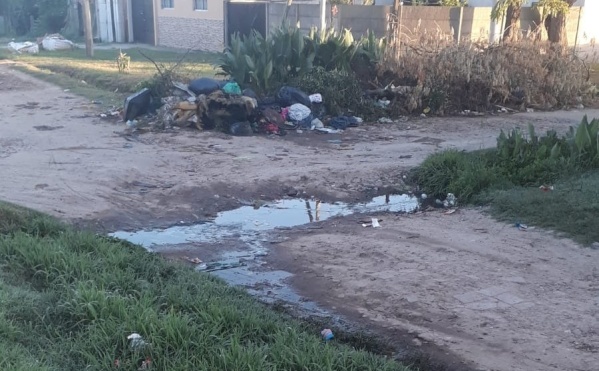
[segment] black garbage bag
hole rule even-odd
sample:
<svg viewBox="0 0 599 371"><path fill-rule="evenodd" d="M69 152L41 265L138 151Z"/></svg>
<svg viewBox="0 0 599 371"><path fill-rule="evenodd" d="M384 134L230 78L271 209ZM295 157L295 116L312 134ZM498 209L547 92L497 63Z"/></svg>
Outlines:
<svg viewBox="0 0 599 371"><path fill-rule="evenodd" d="M359 124L358 120L355 117L351 116L339 116L334 118L329 122L328 126L332 127L332 128L340 130L344 130L349 127L357 127Z"/></svg>
<svg viewBox="0 0 599 371"><path fill-rule="evenodd" d="M249 136L253 135L253 132L252 125L247 121L243 122L239 122L233 123L230 127L230 134L236 136Z"/></svg>
<svg viewBox="0 0 599 371"><path fill-rule="evenodd" d="M204 77L190 81L189 86L190 90L197 95L204 94L209 94L221 88L221 82L211 78Z"/></svg>
<svg viewBox="0 0 599 371"><path fill-rule="evenodd" d="M242 95L245 96L258 100L258 96L257 95L252 89L247 88L242 91Z"/></svg>
<svg viewBox="0 0 599 371"><path fill-rule="evenodd" d="M311 103L308 95L300 90L292 87L285 86L281 87L276 96L277 103L282 107L288 107L294 104L298 103L310 107Z"/></svg>
<svg viewBox="0 0 599 371"><path fill-rule="evenodd" d="M151 100L151 93L148 88L144 88L138 92L126 98L124 105L124 121L132 120L141 115L147 113L150 108Z"/></svg>

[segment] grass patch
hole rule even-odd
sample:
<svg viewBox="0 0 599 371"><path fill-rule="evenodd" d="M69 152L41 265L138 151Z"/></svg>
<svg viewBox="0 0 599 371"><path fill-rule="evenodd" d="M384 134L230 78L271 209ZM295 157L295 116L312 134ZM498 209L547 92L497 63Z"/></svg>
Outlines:
<svg viewBox="0 0 599 371"><path fill-rule="evenodd" d="M93 59L87 59L84 49L55 52L42 52L37 55L24 54L20 55L13 55L3 48L0 52L0 58L10 59L20 62L20 69L26 72L91 99L96 99L103 96L105 100L110 100L110 96L115 96L120 100L123 96L137 91L141 83L152 78L157 72L154 64L141 55L137 49L123 50L131 57L130 70L126 73L119 73L116 60L119 50L113 50L95 49ZM185 61L177 68L177 73L182 80L205 76L214 76L215 72L212 66L216 61L217 55L209 53L193 52L186 56ZM183 56L182 52L149 50L144 49L143 53L153 59L158 65L171 66L178 62Z"/></svg>
<svg viewBox="0 0 599 371"><path fill-rule="evenodd" d="M128 243L71 229L44 215L7 204L0 204L0 340L0 370L103 370L111 368L115 360L119 358L123 370L136 370L146 357L152 358L152 369L165 370L408 370L401 365L336 342L326 344L315 334L307 332L302 324L271 311L251 298L242 290L230 287L214 277L171 263ZM137 331L151 346L132 350L126 336Z"/></svg>
<svg viewBox="0 0 599 371"><path fill-rule="evenodd" d="M584 245L589 245L595 242L599 242L599 228L597 228L597 215L599 215L599 171L594 171L556 181L552 192L542 192L536 187L515 187L510 189L492 191L480 197L480 201L491 205L491 214L501 220L516 223L520 222L553 230L570 237Z"/></svg>
<svg viewBox="0 0 599 371"><path fill-rule="evenodd" d="M473 152L445 151L429 156L412 174L412 180L421 186L425 193L438 198L443 198L449 193L455 194L462 204L490 204L495 214L502 218L526 224L530 223L562 232L584 244L599 242L599 232L589 232L596 223L596 217L599 213L599 204L596 200L599 187L599 177L596 172L599 167L599 120L588 121L586 117L576 129L571 128L567 135L560 137L552 130L543 136L537 136L531 124L527 134L517 129L507 133L502 132L497 141L497 148ZM546 194L539 189L543 185L554 185L556 190Z"/></svg>

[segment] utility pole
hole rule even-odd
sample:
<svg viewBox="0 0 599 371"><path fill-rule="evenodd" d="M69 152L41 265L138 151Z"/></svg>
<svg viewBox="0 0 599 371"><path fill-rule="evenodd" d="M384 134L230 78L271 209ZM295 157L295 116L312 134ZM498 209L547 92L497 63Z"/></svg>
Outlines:
<svg viewBox="0 0 599 371"><path fill-rule="evenodd" d="M93 34L91 18L90 0L79 0L82 6L84 27L84 31L86 47L86 55L91 58L94 56L93 43Z"/></svg>

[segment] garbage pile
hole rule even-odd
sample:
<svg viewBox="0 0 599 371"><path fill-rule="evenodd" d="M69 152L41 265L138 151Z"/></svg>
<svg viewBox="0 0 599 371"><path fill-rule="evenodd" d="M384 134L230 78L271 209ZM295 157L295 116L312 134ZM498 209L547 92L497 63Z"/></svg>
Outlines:
<svg viewBox="0 0 599 371"><path fill-rule="evenodd" d="M8 50L16 54L38 54L41 46L42 50L50 51L69 50L77 47L72 41L65 39L61 34L51 34L37 40L37 42L8 42Z"/></svg>
<svg viewBox="0 0 599 371"><path fill-rule="evenodd" d="M358 126L362 121L359 117L347 116L327 117L322 103L324 98L318 93L309 95L295 88L286 86L282 87L274 97L261 99L250 89L242 90L235 81L220 81L209 78L200 78L191 81L188 85L178 82L174 83L167 96L161 97L159 102L154 102L154 106L158 106L155 115L146 115L142 120L139 117L150 112L153 104L149 89L144 89L128 97L125 102L123 116L129 127L138 128L145 125L155 130L162 130L174 128L193 127L199 130L218 130L235 136L248 136L256 134L264 134L285 135L290 129L300 133L304 131L314 131L324 133L339 133L348 128Z"/></svg>

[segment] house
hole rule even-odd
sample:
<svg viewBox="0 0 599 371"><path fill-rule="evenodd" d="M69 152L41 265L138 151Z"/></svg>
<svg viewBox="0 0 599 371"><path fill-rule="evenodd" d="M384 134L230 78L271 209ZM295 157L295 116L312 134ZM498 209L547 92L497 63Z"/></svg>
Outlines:
<svg viewBox="0 0 599 371"><path fill-rule="evenodd" d="M156 45L156 32L154 12L154 0L95 0L92 17L94 21L94 38L102 42L114 42L123 43L132 42Z"/></svg>
<svg viewBox="0 0 599 371"><path fill-rule="evenodd" d="M225 37L225 22L224 18L225 6L224 0L154 0L156 19L157 35L156 44L161 46L177 48L193 49L219 52L223 50Z"/></svg>

